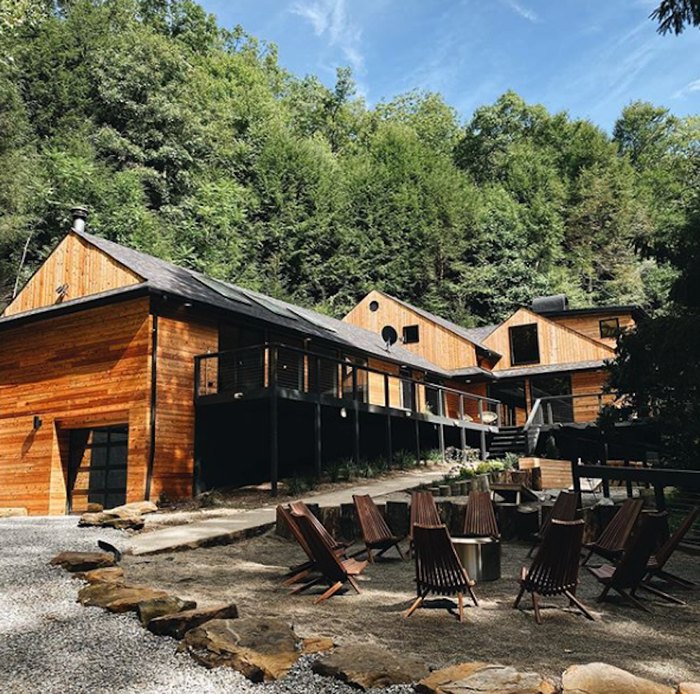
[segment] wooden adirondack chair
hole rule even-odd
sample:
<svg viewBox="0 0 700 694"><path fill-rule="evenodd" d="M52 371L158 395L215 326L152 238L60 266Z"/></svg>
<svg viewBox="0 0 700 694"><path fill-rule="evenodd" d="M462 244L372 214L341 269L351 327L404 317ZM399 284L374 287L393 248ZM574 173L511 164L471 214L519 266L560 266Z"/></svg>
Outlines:
<svg viewBox="0 0 700 694"><path fill-rule="evenodd" d="M697 584L686 579L679 577L663 569L665 565L696 520L700 514L700 507L694 507L691 511L684 519L677 529L649 560L647 567L647 576L644 583L646 583L654 577L656 577L685 588L691 588Z"/></svg>
<svg viewBox="0 0 700 694"><path fill-rule="evenodd" d="M469 493L466 506L463 534L467 537L492 537L499 540L500 534L495 515L492 501L488 492L473 491Z"/></svg>
<svg viewBox="0 0 700 694"><path fill-rule="evenodd" d="M463 595L468 592L476 607L479 603L473 589L475 582L471 580L459 559L445 525L427 526L417 524L413 527L414 539L414 558L415 564L417 597L410 607L403 614L404 618L411 616L423 603L429 593L446 596L458 596L459 622L464 622Z"/></svg>
<svg viewBox="0 0 700 694"><path fill-rule="evenodd" d="M597 567L585 567L604 587L597 601L605 600L610 590L614 590L618 593L628 602L648 612L651 611L637 599L636 592L640 588L677 604L685 604L684 602L642 582L648 571L648 562L656 546L658 539L664 531L667 523L667 513L644 514L629 542L618 564L614 566L607 564Z"/></svg>
<svg viewBox="0 0 700 694"><path fill-rule="evenodd" d="M588 619L595 620L583 603L575 596L578 583L579 563L584 525L584 520L566 520L552 519L548 529L529 569L522 567L519 580L520 590L513 606L517 609L526 590L531 593L535 619L538 624L542 624L539 600L540 596L565 595L573 606L577 607Z"/></svg>
<svg viewBox="0 0 700 694"><path fill-rule="evenodd" d="M580 502L578 493L564 490L560 492L549 514L542 524L539 530L533 537L534 543L526 556L530 557L538 545L541 543L549 528L552 520L563 520L568 521L575 520L578 506Z"/></svg>
<svg viewBox="0 0 700 694"><path fill-rule="evenodd" d="M409 532L409 557L413 548L413 526L416 524L432 526L442 524L442 522L432 493L428 491L413 491L411 495Z"/></svg>
<svg viewBox="0 0 700 694"><path fill-rule="evenodd" d="M597 554L610 561L616 561L620 558L641 513L643 505L643 500L630 498L625 501L612 519L605 528L597 540L583 545L584 549L588 550L588 554L581 563L585 565L593 554Z"/></svg>
<svg viewBox="0 0 700 694"><path fill-rule="evenodd" d="M368 561L358 561L352 558L342 560L332 549L307 514L293 511L292 515L300 530L312 554L315 568L320 575L292 590L293 595L320 583L325 583L330 586L326 591L315 599L314 604L325 601L339 591L348 582L359 595L361 591L355 579L368 565Z"/></svg>
<svg viewBox="0 0 700 694"><path fill-rule="evenodd" d="M299 514L306 515L329 546L335 551L342 551L343 554L348 548L350 544L339 541L332 537L323 525L311 511L305 503L301 501L296 501L289 504L290 511L293 517Z"/></svg>
<svg viewBox="0 0 700 694"><path fill-rule="evenodd" d="M353 500L366 549L368 561L373 564L372 550L379 550L377 556L382 556L390 547L395 547L403 560L404 556L398 544L405 538L395 536L386 523L375 503L369 495L353 495Z"/></svg>

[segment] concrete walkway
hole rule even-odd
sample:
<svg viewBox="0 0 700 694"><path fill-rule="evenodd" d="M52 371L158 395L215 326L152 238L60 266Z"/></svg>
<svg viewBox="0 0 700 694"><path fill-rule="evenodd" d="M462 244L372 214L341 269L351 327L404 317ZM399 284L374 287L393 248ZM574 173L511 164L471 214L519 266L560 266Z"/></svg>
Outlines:
<svg viewBox="0 0 700 694"><path fill-rule="evenodd" d="M276 520L276 501L272 498L269 504L259 508L242 510L232 509L217 509L218 513L225 512L224 516L178 525L140 534L129 540L123 551L135 555L151 554L227 543L262 532L272 526ZM442 479L449 468L446 464L422 469L412 470L395 477L385 479L369 480L352 487L300 498L305 502L317 504L322 507L338 506L342 503L351 503L353 494L371 494L374 498L383 497Z"/></svg>

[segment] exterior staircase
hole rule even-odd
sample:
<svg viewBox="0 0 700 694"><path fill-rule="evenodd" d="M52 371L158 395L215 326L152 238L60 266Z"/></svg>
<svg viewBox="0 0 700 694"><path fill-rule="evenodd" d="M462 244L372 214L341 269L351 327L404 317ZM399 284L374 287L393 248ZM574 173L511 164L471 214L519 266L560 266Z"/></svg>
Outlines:
<svg viewBox="0 0 700 694"><path fill-rule="evenodd" d="M501 427L498 432L492 435L488 445L489 459L503 458L506 453L514 453L522 456L526 456L527 450L526 436L522 427L516 427Z"/></svg>

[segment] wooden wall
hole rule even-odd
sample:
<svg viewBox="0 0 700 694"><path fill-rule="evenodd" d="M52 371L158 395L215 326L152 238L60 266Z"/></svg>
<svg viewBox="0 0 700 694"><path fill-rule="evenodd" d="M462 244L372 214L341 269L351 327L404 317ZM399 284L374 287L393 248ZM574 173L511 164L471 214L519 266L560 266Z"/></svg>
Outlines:
<svg viewBox="0 0 700 694"><path fill-rule="evenodd" d="M533 312L528 309L522 308L517 311L484 340L486 346L502 355L502 359L494 366L494 371L512 368L509 338L509 327L534 323L538 324L538 332L540 359L538 363L542 365L570 363L584 361L608 359L614 357L614 350L600 342L588 338Z"/></svg>
<svg viewBox="0 0 700 694"><path fill-rule="evenodd" d="M577 395L590 393L592 397L576 398L573 399L574 417L574 422L592 422L597 419L599 411L599 402L597 396L603 388L607 379L607 372L601 370L587 371L575 372L571 374L572 393ZM614 399L612 396L605 396L601 399L603 404L610 402Z"/></svg>
<svg viewBox="0 0 700 694"><path fill-rule="evenodd" d="M204 323L187 319L158 316L158 343L156 377L157 381L156 408L156 447L151 490L151 498L156 501L162 492L171 498L188 497L192 492L194 456L194 356L208 352L218 352L218 328L216 324Z"/></svg>
<svg viewBox="0 0 700 694"><path fill-rule="evenodd" d="M67 462L67 434L70 429L124 423L129 425L127 500L143 499L149 444L149 405L151 322L148 299L143 298L28 324L0 332L0 506L23 506L32 514L64 513L66 497L65 466ZM33 429L33 415L41 416L42 426L37 431Z"/></svg>
<svg viewBox="0 0 700 694"><path fill-rule="evenodd" d="M373 290L353 308L343 319L347 322L379 334L384 326L389 325L393 327L401 339L403 326L419 325L419 342L412 344L401 344L404 348L420 355L435 364L446 369L454 369L477 365L475 346L467 340L421 316L391 298ZM378 301L379 307L375 312L370 311L369 304L373 301Z"/></svg>
<svg viewBox="0 0 700 694"><path fill-rule="evenodd" d="M600 321L612 318L618 318L620 327L623 331L634 327L635 322L630 313L601 313L594 315L584 315L562 316L552 317L550 320L571 329L588 337L601 342L614 349L617 342L617 338L602 338L600 335Z"/></svg>
<svg viewBox="0 0 700 694"><path fill-rule="evenodd" d="M3 315L8 316L37 308L50 306L82 297L142 282L142 278L121 265L77 235L71 233L63 239L16 297L6 308ZM56 293L56 289L63 284L68 284L66 295L62 298Z"/></svg>

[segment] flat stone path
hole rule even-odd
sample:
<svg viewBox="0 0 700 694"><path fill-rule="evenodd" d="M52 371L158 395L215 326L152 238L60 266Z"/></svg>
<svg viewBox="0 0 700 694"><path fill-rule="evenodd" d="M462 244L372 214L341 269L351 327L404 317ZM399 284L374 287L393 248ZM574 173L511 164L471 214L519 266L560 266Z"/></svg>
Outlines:
<svg viewBox="0 0 700 694"><path fill-rule="evenodd" d="M223 516L142 533L130 539L121 550L134 555L141 555L227 543L237 539L257 534L272 526L276 520L276 501L271 499L270 504L259 508L242 510L230 509L220 509L227 514ZM329 507L351 502L353 494L371 494L374 498L383 497L442 479L449 468L443 465L409 471L393 478L370 480L352 487L320 494L301 497L303 501L325 507Z"/></svg>

